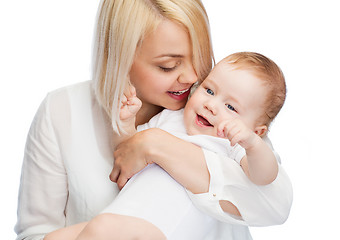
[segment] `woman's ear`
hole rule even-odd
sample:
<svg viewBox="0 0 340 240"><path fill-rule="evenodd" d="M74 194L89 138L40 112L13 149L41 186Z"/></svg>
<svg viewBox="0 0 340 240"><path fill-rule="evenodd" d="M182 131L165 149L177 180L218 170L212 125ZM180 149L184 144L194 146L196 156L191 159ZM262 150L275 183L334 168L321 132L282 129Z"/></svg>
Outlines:
<svg viewBox="0 0 340 240"><path fill-rule="evenodd" d="M255 132L258 136L262 137L267 133L268 129L269 128L265 125L261 125L263 126L259 126L255 127L254 133Z"/></svg>

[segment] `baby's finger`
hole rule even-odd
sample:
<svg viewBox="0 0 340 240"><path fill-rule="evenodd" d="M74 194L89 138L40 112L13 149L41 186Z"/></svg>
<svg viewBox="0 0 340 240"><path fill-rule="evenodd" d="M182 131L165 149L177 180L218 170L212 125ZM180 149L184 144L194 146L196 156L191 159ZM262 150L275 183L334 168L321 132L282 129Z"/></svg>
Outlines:
<svg viewBox="0 0 340 240"><path fill-rule="evenodd" d="M224 120L220 122L217 127L217 132L218 136L222 137L226 137L226 134L228 130L230 122L230 120Z"/></svg>
<svg viewBox="0 0 340 240"><path fill-rule="evenodd" d="M125 88L124 91L124 95L129 99L135 96L136 96L136 91L134 86L130 83L128 83Z"/></svg>
<svg viewBox="0 0 340 240"><path fill-rule="evenodd" d="M238 133L236 134L231 138L233 139L230 139L231 146L236 146L234 145L240 142L242 138L241 134Z"/></svg>
<svg viewBox="0 0 340 240"><path fill-rule="evenodd" d="M131 84L129 89L130 93L130 96L136 96L136 90L134 86L132 85Z"/></svg>
<svg viewBox="0 0 340 240"><path fill-rule="evenodd" d="M228 128L227 135L227 137L231 142L232 140L240 131L239 127L238 129L237 126L233 125L232 127Z"/></svg>
<svg viewBox="0 0 340 240"><path fill-rule="evenodd" d="M122 102L123 106L128 104L128 100L125 94L124 94L121 99L121 104Z"/></svg>
<svg viewBox="0 0 340 240"><path fill-rule="evenodd" d="M142 105L142 103L140 99L136 97L132 98L129 100L129 102L130 104L135 106L136 107L141 107Z"/></svg>
<svg viewBox="0 0 340 240"><path fill-rule="evenodd" d="M223 122L219 123L217 127L217 135L220 137L225 137L224 130L225 124L224 120Z"/></svg>

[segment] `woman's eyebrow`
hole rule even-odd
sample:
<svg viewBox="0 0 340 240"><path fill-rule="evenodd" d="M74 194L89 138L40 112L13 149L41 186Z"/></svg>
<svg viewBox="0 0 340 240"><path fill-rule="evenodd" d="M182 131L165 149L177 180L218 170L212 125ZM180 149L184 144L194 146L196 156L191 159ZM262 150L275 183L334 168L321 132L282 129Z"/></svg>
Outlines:
<svg viewBox="0 0 340 240"><path fill-rule="evenodd" d="M169 54L162 54L155 57L156 58L168 57L175 58L183 58L184 56L185 55L177 54L173 54L167 53Z"/></svg>

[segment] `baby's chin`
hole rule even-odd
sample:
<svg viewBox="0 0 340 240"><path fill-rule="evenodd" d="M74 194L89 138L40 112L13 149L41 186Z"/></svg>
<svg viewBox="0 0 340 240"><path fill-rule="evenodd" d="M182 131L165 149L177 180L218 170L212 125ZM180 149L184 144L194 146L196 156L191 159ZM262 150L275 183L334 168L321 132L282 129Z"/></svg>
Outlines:
<svg viewBox="0 0 340 240"><path fill-rule="evenodd" d="M196 135L192 128L189 126L187 126L189 125L185 123L186 133L189 135Z"/></svg>
<svg viewBox="0 0 340 240"><path fill-rule="evenodd" d="M186 128L187 130L187 134L190 135L206 135L204 133L199 131L195 129L190 128Z"/></svg>
<svg viewBox="0 0 340 240"><path fill-rule="evenodd" d="M224 137L218 136L217 133L213 133L212 131L207 131L203 132L202 130L202 132L197 130L198 129L194 129L186 128L188 130L186 130L188 135L192 136L193 135L203 135L215 137L221 138L225 138Z"/></svg>

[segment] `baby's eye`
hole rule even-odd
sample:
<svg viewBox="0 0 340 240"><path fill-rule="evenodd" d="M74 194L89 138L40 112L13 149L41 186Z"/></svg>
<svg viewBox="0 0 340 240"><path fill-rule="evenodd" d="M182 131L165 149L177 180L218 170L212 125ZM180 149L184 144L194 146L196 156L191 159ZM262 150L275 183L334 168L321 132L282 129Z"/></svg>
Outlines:
<svg viewBox="0 0 340 240"><path fill-rule="evenodd" d="M226 104L227 108L232 111L235 111L236 113L236 110L232 105L228 104Z"/></svg>
<svg viewBox="0 0 340 240"><path fill-rule="evenodd" d="M206 92L210 95L214 95L214 93L211 89L207 88L206 87Z"/></svg>

